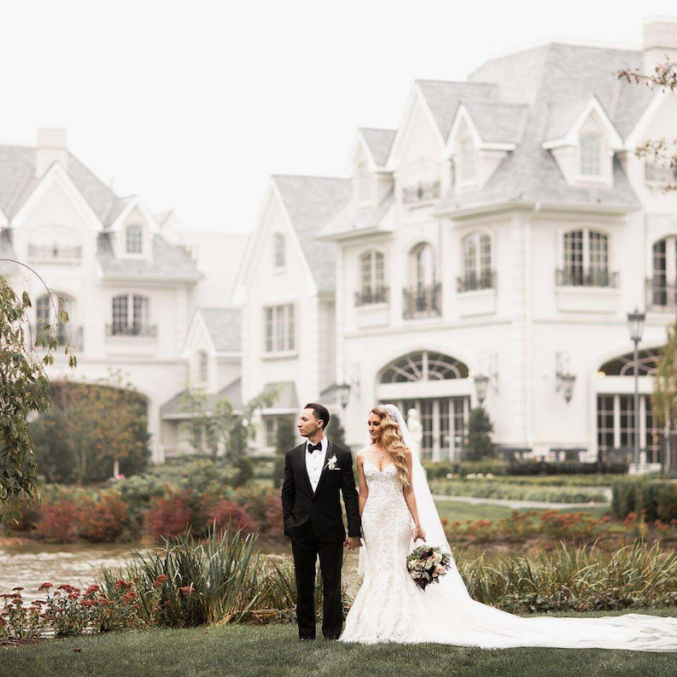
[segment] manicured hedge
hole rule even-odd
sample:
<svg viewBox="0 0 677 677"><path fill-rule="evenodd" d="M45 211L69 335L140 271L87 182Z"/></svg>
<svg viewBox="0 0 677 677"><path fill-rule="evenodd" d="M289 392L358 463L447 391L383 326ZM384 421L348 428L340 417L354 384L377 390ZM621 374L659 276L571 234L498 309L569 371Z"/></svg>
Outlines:
<svg viewBox="0 0 677 677"><path fill-rule="evenodd" d="M662 521L669 521L677 518L677 482L671 481L654 480L645 478L628 477L614 481L612 488L612 510L617 517L624 518L631 513L640 514L643 510L646 521L652 521L658 519Z"/></svg>

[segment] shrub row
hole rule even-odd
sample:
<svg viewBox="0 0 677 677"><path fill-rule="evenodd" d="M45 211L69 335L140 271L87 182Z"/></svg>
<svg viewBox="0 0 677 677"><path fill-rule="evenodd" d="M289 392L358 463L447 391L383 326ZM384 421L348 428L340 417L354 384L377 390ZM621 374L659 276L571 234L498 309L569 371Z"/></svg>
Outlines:
<svg viewBox="0 0 677 677"><path fill-rule="evenodd" d="M490 473L496 476L528 476L551 477L575 475L589 475L592 483L596 482L594 476L601 476L601 471L610 475L617 475L627 472L627 465L621 464L600 467L597 463L582 463L570 461L566 461L559 464L533 460L510 464L500 460L487 460L485 461L461 461L457 462L447 461L424 461L423 465L426 470L429 479L438 479L445 478L449 474L464 476L481 473L485 474Z"/></svg>
<svg viewBox="0 0 677 677"><path fill-rule="evenodd" d="M565 486L552 488L546 487L517 485L504 483L499 480L455 480L435 480L430 482L430 489L433 495L455 496L467 496L481 498L491 498L517 500L530 500L557 503L605 503L607 499L604 493L583 487L569 487Z"/></svg>
<svg viewBox="0 0 677 677"><path fill-rule="evenodd" d="M637 478L630 477L617 480L612 484L612 510L617 517L623 518L630 514L643 512L647 521L661 520L666 522L677 518L677 482L663 481L658 481L641 477Z"/></svg>

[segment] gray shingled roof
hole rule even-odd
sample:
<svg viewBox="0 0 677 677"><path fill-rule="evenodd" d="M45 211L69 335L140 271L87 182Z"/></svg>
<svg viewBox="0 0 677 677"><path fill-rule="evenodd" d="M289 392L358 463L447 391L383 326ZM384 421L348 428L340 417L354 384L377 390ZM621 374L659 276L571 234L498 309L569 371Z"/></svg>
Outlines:
<svg viewBox="0 0 677 677"><path fill-rule="evenodd" d="M316 240L315 235L324 228L328 220L352 195L352 183L349 179L326 177L276 175L272 177L280 193L281 197L300 242L303 251L311 270L319 291L333 291L335 287L335 271L337 248L335 244Z"/></svg>
<svg viewBox="0 0 677 677"><path fill-rule="evenodd" d="M222 352L239 352L241 349L241 321L242 311L238 308L198 308L195 312L200 314L203 318L211 339L217 351Z"/></svg>
<svg viewBox="0 0 677 677"><path fill-rule="evenodd" d="M197 281L203 277L191 259L179 248L174 246L168 242L159 234L154 234L152 240L152 256L149 260L141 259L116 259L110 238L111 233L99 233L97 243L97 257L102 269L104 276L117 277L115 276L136 277L143 279L172 279L192 281Z"/></svg>
<svg viewBox="0 0 677 677"><path fill-rule="evenodd" d="M384 197L379 205L374 209L366 212L357 209L357 205L354 199L348 202L340 209L335 214L328 222L325 228L319 234L323 236L342 234L371 227L377 228L395 201L394 189L391 189Z"/></svg>
<svg viewBox="0 0 677 677"><path fill-rule="evenodd" d="M241 385L241 378L239 378L217 392L207 395L207 403L205 409L205 414L209 415L217 401L223 399L224 397L228 399L236 412L242 410ZM189 418L189 413L181 404L183 396L188 391L182 390L161 406L160 411L162 419L175 418Z"/></svg>
<svg viewBox="0 0 677 677"><path fill-rule="evenodd" d="M496 84L485 82L462 82L427 80L416 80L416 84L419 88L434 118L442 137L446 141L454 120L459 102L463 100L488 101L496 100L498 88Z"/></svg>
<svg viewBox="0 0 677 677"><path fill-rule="evenodd" d="M463 101L466 108L481 137L483 142L519 143L527 120L529 108L526 104L509 104L497 102Z"/></svg>
<svg viewBox="0 0 677 677"><path fill-rule="evenodd" d="M380 167L385 166L396 132L396 130L387 129L365 128L359 128L376 163Z"/></svg>
<svg viewBox="0 0 677 677"><path fill-rule="evenodd" d="M35 176L36 158L36 149L31 147L8 145L0 145L0 208L10 220L19 210L41 181ZM86 200L103 223L109 224L109 214L113 212L117 202L121 200L112 190L97 177L73 154L69 153L67 172Z"/></svg>
<svg viewBox="0 0 677 677"><path fill-rule="evenodd" d="M553 127L545 127L549 116L560 106L567 110L555 115L554 129L558 130L564 127L580 102L586 101L594 94L613 120L621 120L625 133L635 124L649 100L646 96L634 97L632 103L620 105L620 97L629 91L616 76L618 69L639 67L642 53L632 50L551 43L490 60L470 75L471 80L497 83L501 100L529 103L530 111L521 142L515 151L509 153L486 184L483 190L457 193L452 190L440 203L439 210L459 209L511 200L530 202L534 201L613 206L633 208L641 205L619 163L615 160L613 171L613 187L574 187L567 184L552 154L541 147L546 131L551 136Z"/></svg>

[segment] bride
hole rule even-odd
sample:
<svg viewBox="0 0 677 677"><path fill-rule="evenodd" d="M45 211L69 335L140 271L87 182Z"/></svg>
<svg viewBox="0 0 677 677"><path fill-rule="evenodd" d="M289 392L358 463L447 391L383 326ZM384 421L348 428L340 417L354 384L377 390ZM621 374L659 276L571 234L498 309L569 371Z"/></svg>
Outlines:
<svg viewBox="0 0 677 677"><path fill-rule="evenodd" d="M364 575L362 585L346 618L345 629L339 641L364 643L389 642L415 643L429 642L486 648L528 647L599 648L651 651L677 651L677 619L632 613L594 618L520 617L471 599L452 557L452 568L434 584L423 590L414 582L407 571L406 558L418 538L452 555L419 459L414 449L406 423L397 407L389 404L372 409L368 422L371 445L359 452L356 459L359 476L359 505L362 521L364 547L359 548L359 573Z"/></svg>

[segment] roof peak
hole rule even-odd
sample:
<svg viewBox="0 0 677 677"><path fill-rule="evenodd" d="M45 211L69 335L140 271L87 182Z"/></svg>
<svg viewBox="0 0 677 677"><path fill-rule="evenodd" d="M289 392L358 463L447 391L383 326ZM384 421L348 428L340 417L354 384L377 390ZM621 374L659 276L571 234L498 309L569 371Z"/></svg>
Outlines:
<svg viewBox="0 0 677 677"><path fill-rule="evenodd" d="M483 63L509 56L533 49L555 45L561 45L588 48L593 48L617 51L626 51L641 52L642 48L640 44L636 43L582 39L550 36L531 42L518 44L498 51L489 56ZM478 68L471 71L480 70Z"/></svg>

